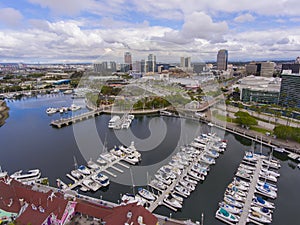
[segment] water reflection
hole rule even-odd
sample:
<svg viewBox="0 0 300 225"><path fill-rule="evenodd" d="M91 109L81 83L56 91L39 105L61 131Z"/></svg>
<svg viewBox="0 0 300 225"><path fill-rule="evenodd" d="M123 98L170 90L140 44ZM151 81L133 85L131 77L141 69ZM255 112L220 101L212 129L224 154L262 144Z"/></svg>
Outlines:
<svg viewBox="0 0 300 225"><path fill-rule="evenodd" d="M0 127L4 125L5 124L5 120L9 117L9 109L6 105L5 101L0 101Z"/></svg>

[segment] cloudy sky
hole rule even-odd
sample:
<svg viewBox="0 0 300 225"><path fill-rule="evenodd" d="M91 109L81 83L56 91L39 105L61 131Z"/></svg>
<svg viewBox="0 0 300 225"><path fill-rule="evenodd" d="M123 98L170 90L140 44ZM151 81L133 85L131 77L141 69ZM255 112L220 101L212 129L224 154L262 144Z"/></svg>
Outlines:
<svg viewBox="0 0 300 225"><path fill-rule="evenodd" d="M154 53L159 61L179 61L179 56L191 56L193 61L214 61L218 50L224 48L229 50L229 60L235 61L252 60L293 59L300 55L300 5L298 0L265 0L259 1L249 0L142 0L6 0L0 0L0 62L91 62L95 60L117 60L121 62L125 51L132 52L134 61L146 57L150 53Z"/></svg>

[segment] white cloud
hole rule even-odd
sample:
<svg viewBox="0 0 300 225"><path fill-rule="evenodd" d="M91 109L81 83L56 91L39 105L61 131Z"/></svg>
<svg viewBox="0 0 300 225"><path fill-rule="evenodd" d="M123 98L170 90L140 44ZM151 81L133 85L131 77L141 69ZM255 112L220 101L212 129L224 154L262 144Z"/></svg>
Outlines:
<svg viewBox="0 0 300 225"><path fill-rule="evenodd" d="M0 23L5 24L3 25L14 27L19 25L23 17L21 13L17 10L13 8L3 8L1 9L0 10Z"/></svg>
<svg viewBox="0 0 300 225"><path fill-rule="evenodd" d="M248 13L240 15L235 18L234 19L235 22L242 23L247 22L251 22L255 20L255 17L250 14L251 13Z"/></svg>

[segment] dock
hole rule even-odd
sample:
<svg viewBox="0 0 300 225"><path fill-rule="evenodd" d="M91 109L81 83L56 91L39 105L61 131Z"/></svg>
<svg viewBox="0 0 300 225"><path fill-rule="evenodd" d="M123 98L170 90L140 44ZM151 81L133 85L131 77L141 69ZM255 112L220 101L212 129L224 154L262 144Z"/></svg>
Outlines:
<svg viewBox="0 0 300 225"><path fill-rule="evenodd" d="M245 225L248 221L248 215L251 207L252 199L253 199L256 188L257 182L259 178L259 174L262 167L262 159L260 156L256 164L256 168L254 172L253 178L252 178L251 182L247 196L242 212L240 219L237 225Z"/></svg>
<svg viewBox="0 0 300 225"><path fill-rule="evenodd" d="M67 118L62 118L57 120L53 120L50 124L51 125L54 127L59 128L61 128L65 126L68 126L75 123L92 118L93 118L102 114L104 112L101 110L93 110L91 111Z"/></svg>

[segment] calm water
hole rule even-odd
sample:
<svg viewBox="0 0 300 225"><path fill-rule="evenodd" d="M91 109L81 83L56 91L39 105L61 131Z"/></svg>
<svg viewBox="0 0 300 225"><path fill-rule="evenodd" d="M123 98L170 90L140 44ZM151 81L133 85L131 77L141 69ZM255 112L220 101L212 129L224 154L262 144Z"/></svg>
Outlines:
<svg viewBox="0 0 300 225"><path fill-rule="evenodd" d="M70 114L48 116L45 112L47 107L71 106L72 102L70 96L56 95L50 95L7 103L10 108L9 117L0 129L1 156L0 161L1 167L11 173L21 169L25 171L34 168L40 168L44 177L48 177L52 185L55 185L56 178L60 178L67 183L71 182L64 175L74 168L74 156L79 164L85 164L87 159L91 158L95 159L103 149L101 142L106 144L106 148L111 148L115 145L124 144L128 146L133 139L139 150L152 149L142 152L142 161L138 168L149 168L154 171L153 165L159 166L159 162L166 163L176 146L190 142L198 133L211 131L209 127L187 120L154 116L141 116L134 119L130 130L115 132L107 128L107 123L110 118L108 114L61 129L55 129L48 125L54 119L70 116ZM249 141L225 132L225 137L228 141L227 151L217 159L216 165L212 166L208 176L202 184L198 184L196 189L189 198L185 200L183 209L175 213L164 207L157 208L155 212L169 216L171 212L173 218L190 218L195 221L200 219L203 212L205 224L223 224L214 218L214 214L217 208L217 204L221 200L226 187L232 179L245 151L250 148ZM300 184L300 172L295 163L291 161L284 155L274 155L282 160L280 172L281 176L278 182L278 198L274 201L276 205L272 224L281 225L299 225L297 213L300 206L300 196L298 191ZM132 186L112 182L108 189L88 194L95 197L102 197L107 200L117 202L120 197L120 193L133 192ZM137 183L137 173L132 167L134 182ZM263 147L263 152L268 153L270 149ZM261 146L257 144L256 149L260 150ZM78 114L87 110L83 109ZM143 174L143 179L148 179ZM75 104L83 104L81 101ZM222 130L217 132L222 134Z"/></svg>

